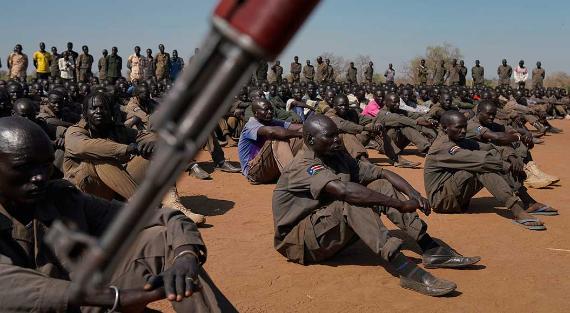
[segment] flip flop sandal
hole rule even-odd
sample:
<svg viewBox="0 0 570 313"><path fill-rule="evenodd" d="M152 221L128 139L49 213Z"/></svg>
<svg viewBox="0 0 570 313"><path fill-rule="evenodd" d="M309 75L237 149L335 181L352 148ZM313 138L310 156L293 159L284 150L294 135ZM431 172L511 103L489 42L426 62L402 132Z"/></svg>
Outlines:
<svg viewBox="0 0 570 313"><path fill-rule="evenodd" d="M544 225L536 226L530 226L525 224L525 223L534 222L539 222L539 220L537 219L522 219L518 220L514 220L512 221L513 223L525 228L529 230L537 231L546 230L546 228Z"/></svg>
<svg viewBox="0 0 570 313"><path fill-rule="evenodd" d="M546 205L536 210L531 212L526 212L532 215L550 216L554 216L559 215L558 211L550 211L548 210L553 208L548 205Z"/></svg>

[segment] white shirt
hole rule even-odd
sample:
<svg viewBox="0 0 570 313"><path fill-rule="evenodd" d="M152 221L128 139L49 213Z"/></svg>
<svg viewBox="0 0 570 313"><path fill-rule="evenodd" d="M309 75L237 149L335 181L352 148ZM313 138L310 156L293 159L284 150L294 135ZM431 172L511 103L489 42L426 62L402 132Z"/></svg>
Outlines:
<svg viewBox="0 0 570 313"><path fill-rule="evenodd" d="M519 66L517 66L514 71L514 78L516 83L521 82L526 82L526 81L528 78L528 68L522 68Z"/></svg>
<svg viewBox="0 0 570 313"><path fill-rule="evenodd" d="M74 76L74 71L75 67L74 63L70 60L66 60L63 57L58 60L58 65L60 72L60 74L61 78L66 79L72 79Z"/></svg>

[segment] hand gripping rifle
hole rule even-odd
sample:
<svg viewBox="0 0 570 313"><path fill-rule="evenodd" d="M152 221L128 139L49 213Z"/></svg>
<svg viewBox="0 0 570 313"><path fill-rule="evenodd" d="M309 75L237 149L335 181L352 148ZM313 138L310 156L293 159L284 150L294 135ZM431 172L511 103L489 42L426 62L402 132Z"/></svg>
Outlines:
<svg viewBox="0 0 570 313"><path fill-rule="evenodd" d="M54 223L46 239L49 245L64 253L65 262L71 265L74 274L70 294L71 298L78 299L95 288L107 283L116 265L160 203L163 197L215 127L218 121L228 110L233 97L250 77L260 59L275 60L315 7L320 0L221 0L213 14L211 30L193 61L177 80L175 84L156 113L156 126L158 138L158 148L154 155L145 179L101 237L97 239L72 230L60 222Z"/></svg>

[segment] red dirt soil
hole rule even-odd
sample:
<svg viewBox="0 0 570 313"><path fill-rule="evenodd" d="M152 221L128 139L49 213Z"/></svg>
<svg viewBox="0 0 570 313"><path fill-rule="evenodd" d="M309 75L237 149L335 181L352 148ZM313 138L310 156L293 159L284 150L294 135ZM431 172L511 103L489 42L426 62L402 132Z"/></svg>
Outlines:
<svg viewBox="0 0 570 313"><path fill-rule="evenodd" d="M273 185L252 186L239 174L230 174L214 171L212 181L200 181L184 174L179 180L178 187L184 202L198 212L208 216L207 221L210 227L200 229L208 249L208 260L205 267L214 281L240 312L570 312L570 231L570 213L567 207L570 202L570 190L565 186L570 180L570 166L567 155L570 144L570 121L553 121L554 126L566 128L567 134L545 136L546 144L537 145L533 151L536 162L545 172L561 178L560 186L550 189L530 190L531 195L541 202L549 204L561 212L560 216L542 218L549 230L541 232L528 231L512 223L510 214L483 190L473 201L468 214L456 215L433 214L428 217L421 215L428 224L430 234L448 244L464 255L478 255L482 257L479 268L468 270L431 270L436 276L457 282L458 292L451 297L431 298L400 288L398 279L384 269L384 264L360 242L325 264L304 266L288 262L273 249L273 225L271 205ZM384 156L371 151L372 160L400 174L424 194L423 173L421 169L396 169L386 164ZM151 304L152 308L167 312L173 312L167 300ZM407 243L404 253L416 261L420 260L413 244ZM206 151L197 156L207 170L212 171L211 161ZM225 149L227 159L237 161L237 148ZM408 159L422 161L420 157L411 154ZM382 217L389 229L395 227Z"/></svg>

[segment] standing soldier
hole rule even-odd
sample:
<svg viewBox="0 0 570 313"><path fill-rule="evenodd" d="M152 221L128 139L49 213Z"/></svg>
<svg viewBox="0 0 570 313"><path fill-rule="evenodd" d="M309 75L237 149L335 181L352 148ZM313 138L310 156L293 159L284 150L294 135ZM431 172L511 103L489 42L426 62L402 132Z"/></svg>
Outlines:
<svg viewBox="0 0 570 313"><path fill-rule="evenodd" d="M466 78L468 71L468 69L466 68L463 60L460 60L459 65L459 85L462 86L466 86Z"/></svg>
<svg viewBox="0 0 570 313"><path fill-rule="evenodd" d="M310 60L306 60L306 64L303 69L303 73L305 80L310 81L314 81L315 74L315 70L313 65L311 65Z"/></svg>
<svg viewBox="0 0 570 313"><path fill-rule="evenodd" d="M536 89L544 87L543 83L545 76L545 70L541 67L541 63L539 60L536 64L537 67L532 71L532 88Z"/></svg>
<svg viewBox="0 0 570 313"><path fill-rule="evenodd" d="M280 66L280 60L276 60L275 64L271 67L272 75L274 79L274 80L277 84L281 84L282 82L283 68L284 67Z"/></svg>
<svg viewBox="0 0 570 313"><path fill-rule="evenodd" d="M327 71L328 69L326 63L324 63L322 58L320 55L317 59L317 66L316 79L318 84L325 82L327 77Z"/></svg>
<svg viewBox="0 0 570 313"><path fill-rule="evenodd" d="M183 58L179 57L178 54L177 50L173 50L171 59L170 64L170 69L169 76L172 81L174 81L177 77L184 67L184 63Z"/></svg>
<svg viewBox="0 0 570 313"><path fill-rule="evenodd" d="M481 61L477 60L475 62L475 66L471 68L473 82L474 86L479 87L483 85L484 83L484 67L480 66L480 62Z"/></svg>
<svg viewBox="0 0 570 313"><path fill-rule="evenodd" d="M259 85L263 82L266 82L267 80L268 64L266 61L260 61L258 64L258 66L255 73L256 81Z"/></svg>
<svg viewBox="0 0 570 313"><path fill-rule="evenodd" d="M170 61L170 56L169 54L164 52L165 48L163 44L159 44L159 53L155 56L154 61L156 72L155 71L157 81L160 81L166 78L169 73Z"/></svg>
<svg viewBox="0 0 570 313"><path fill-rule="evenodd" d="M387 84L393 84L395 79L395 71L392 63L390 63L388 68L385 72L384 74L385 80Z"/></svg>
<svg viewBox="0 0 570 313"><path fill-rule="evenodd" d="M417 73L417 83L420 85L425 85L427 84L428 76L428 70L425 64L426 63L425 59L421 59L420 64L417 69L416 71Z"/></svg>
<svg viewBox="0 0 570 313"><path fill-rule="evenodd" d="M146 57L144 58L144 62L143 66L144 70L144 80L153 79L155 76L156 69L155 65L154 58L152 54L152 50L150 48L146 49Z"/></svg>
<svg viewBox="0 0 570 313"><path fill-rule="evenodd" d="M107 79L108 56L108 52L105 48L102 51L102 57L98 60L98 64L99 78L100 82L103 83L103 81Z"/></svg>
<svg viewBox="0 0 570 313"><path fill-rule="evenodd" d="M302 69L302 65L298 62L298 56L296 56L294 57L294 61L295 62L291 63L290 69L291 77L293 83L298 82L296 83L300 82L300 74Z"/></svg>
<svg viewBox="0 0 570 313"><path fill-rule="evenodd" d="M59 77L59 68L58 61L61 56L62 55L58 54L57 49L54 45L52 48L51 46L52 61L50 65L50 70L51 76L52 78Z"/></svg>
<svg viewBox="0 0 570 313"><path fill-rule="evenodd" d="M127 67L128 69L129 67L130 73L129 77L131 81L139 81L143 78L143 73L144 57L140 54L140 50L141 50L139 46L135 46L134 49L134 54L133 54L128 57L127 63Z"/></svg>
<svg viewBox="0 0 570 313"><path fill-rule="evenodd" d="M349 68L348 68L346 76L347 81L351 84L357 84L357 70L354 64L354 62L350 62Z"/></svg>
<svg viewBox="0 0 570 313"><path fill-rule="evenodd" d="M330 59L325 59L326 66L326 77L325 81L330 82L334 82L335 80L335 72L333 66L330 65Z"/></svg>
<svg viewBox="0 0 570 313"><path fill-rule="evenodd" d="M460 69L457 63L457 59L453 59L452 61L452 65L447 73L446 81L447 79L448 81L449 86L454 86L459 84L460 76Z"/></svg>
<svg viewBox="0 0 570 313"><path fill-rule="evenodd" d="M50 75L50 66L53 61L50 53L45 50L45 43L41 42L39 45L40 50L35 52L33 55L33 63L36 69L36 77L39 79L47 79Z"/></svg>
<svg viewBox="0 0 570 313"><path fill-rule="evenodd" d="M118 55L118 51L117 47L112 47L112 50L111 55L108 56L107 61L107 79L108 79L114 84L117 80L117 79L121 77L122 63L122 58Z"/></svg>
<svg viewBox="0 0 570 313"><path fill-rule="evenodd" d="M84 82L88 82L92 75L92 65L94 61L93 56L89 54L88 46L84 45L82 48L83 54L80 55L77 60L76 66L78 81Z"/></svg>
<svg viewBox="0 0 570 313"><path fill-rule="evenodd" d="M372 83L373 79L374 72L373 63L371 60L368 65L365 69L364 73L365 79L367 82L368 83Z"/></svg>
<svg viewBox="0 0 570 313"><path fill-rule="evenodd" d="M26 81L28 62L28 58L26 54L22 53L22 45L18 44L15 47L13 52L8 56L7 60L7 64L9 71L9 77L12 79L19 79L22 81Z"/></svg>
<svg viewBox="0 0 570 313"><path fill-rule="evenodd" d="M510 79L512 75L513 71L511 66L507 64L507 60L503 58L502 63L503 64L499 66L497 71L499 79L498 81L498 85L501 86L509 86L510 84Z"/></svg>
<svg viewBox="0 0 570 313"><path fill-rule="evenodd" d="M433 84L437 86L442 86L444 83L446 77L447 71L445 67L445 61L441 60L438 66L437 65L434 71Z"/></svg>

